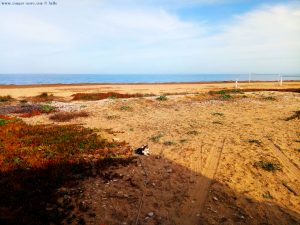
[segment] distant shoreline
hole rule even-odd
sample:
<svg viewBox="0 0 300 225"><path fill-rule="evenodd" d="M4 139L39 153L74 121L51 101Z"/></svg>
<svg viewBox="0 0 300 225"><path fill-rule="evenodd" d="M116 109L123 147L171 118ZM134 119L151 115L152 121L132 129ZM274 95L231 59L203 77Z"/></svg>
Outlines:
<svg viewBox="0 0 300 225"><path fill-rule="evenodd" d="M116 86L121 85L177 85L184 84L182 85L191 84L221 84L236 83L234 82L236 81L233 80L229 81L215 81L187 82L155 82L151 83L147 82L129 83L100 83L69 83L71 84L65 83L45 84L0 84L0 88L6 89L15 88L28 88L51 87L72 86L87 86L108 85L112 85ZM279 81L258 81L252 80L250 83L275 83ZM284 82L293 82L297 83L300 82L300 80L284 80ZM247 79L243 81L238 81L238 83L242 84L249 83Z"/></svg>

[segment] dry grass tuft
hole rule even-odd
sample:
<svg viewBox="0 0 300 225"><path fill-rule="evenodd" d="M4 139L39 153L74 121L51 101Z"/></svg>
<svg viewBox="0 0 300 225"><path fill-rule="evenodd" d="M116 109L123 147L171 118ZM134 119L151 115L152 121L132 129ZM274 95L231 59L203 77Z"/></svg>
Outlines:
<svg viewBox="0 0 300 225"><path fill-rule="evenodd" d="M5 96L0 96L0 102L4 102L11 101L14 99L9 95Z"/></svg>
<svg viewBox="0 0 300 225"><path fill-rule="evenodd" d="M57 122L66 122L76 118L84 117L88 117L90 115L86 112L83 111L79 112L60 112L52 115L48 118L50 119Z"/></svg>
<svg viewBox="0 0 300 225"><path fill-rule="evenodd" d="M295 114L285 119L287 121L297 119L299 120L300 118L300 110L296 111L293 113Z"/></svg>
<svg viewBox="0 0 300 225"><path fill-rule="evenodd" d="M29 97L25 100L28 100L34 102L50 102L58 99L58 97L56 97L52 94L48 94L47 92L44 92L36 96L30 97Z"/></svg>

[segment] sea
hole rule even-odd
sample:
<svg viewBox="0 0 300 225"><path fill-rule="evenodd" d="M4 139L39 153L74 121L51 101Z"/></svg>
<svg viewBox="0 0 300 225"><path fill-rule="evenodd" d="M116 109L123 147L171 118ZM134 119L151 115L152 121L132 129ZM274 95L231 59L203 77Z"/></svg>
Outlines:
<svg viewBox="0 0 300 225"><path fill-rule="evenodd" d="M153 83L186 82L193 82L236 81L248 81L249 79L253 81L276 81L280 80L280 75L276 74L207 74L139 74L72 74L0 74L0 84L5 84L7 85L12 84L19 85L42 84L67 84L90 83ZM300 80L300 75L283 75L282 78L284 80Z"/></svg>

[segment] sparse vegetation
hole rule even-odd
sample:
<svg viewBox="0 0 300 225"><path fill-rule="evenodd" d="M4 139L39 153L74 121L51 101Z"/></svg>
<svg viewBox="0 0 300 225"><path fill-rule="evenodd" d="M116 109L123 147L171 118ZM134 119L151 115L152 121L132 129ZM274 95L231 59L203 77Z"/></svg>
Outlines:
<svg viewBox="0 0 300 225"><path fill-rule="evenodd" d="M48 94L47 92L44 92L38 95L33 97L31 97L27 98L33 102L50 102L54 100L55 98L56 97L52 94Z"/></svg>
<svg viewBox="0 0 300 225"><path fill-rule="evenodd" d="M0 121L6 121L1 127L0 131L1 153L0 162L2 171L18 168L31 168L42 167L60 160L68 160L73 158L82 153L94 152L95 151L104 155L111 154L115 154L114 151L110 151L109 148L113 147L108 141L96 135L92 129L90 129L75 125L59 126L36 125L34 126L28 125L18 119L18 121L12 118L7 118Z"/></svg>
<svg viewBox="0 0 300 225"><path fill-rule="evenodd" d="M133 110L132 107L128 106L121 106L120 109L122 111L132 111Z"/></svg>
<svg viewBox="0 0 300 225"><path fill-rule="evenodd" d="M224 124L220 121L213 121L213 124L217 124L221 125Z"/></svg>
<svg viewBox="0 0 300 225"><path fill-rule="evenodd" d="M233 94L244 94L244 92L240 89L228 89L226 90L212 91L208 92L211 94L215 94L224 95L232 93Z"/></svg>
<svg viewBox="0 0 300 225"><path fill-rule="evenodd" d="M14 99L9 95L5 96L0 96L0 102L4 102L11 101Z"/></svg>
<svg viewBox="0 0 300 225"><path fill-rule="evenodd" d="M229 94L223 94L225 95L221 95L220 98L222 100L227 100L232 99L232 96Z"/></svg>
<svg viewBox="0 0 300 225"><path fill-rule="evenodd" d="M278 170L282 169L281 168L279 164L271 161L258 161L260 162L256 162L255 165L257 167L259 167L263 169L264 170L271 172Z"/></svg>
<svg viewBox="0 0 300 225"><path fill-rule="evenodd" d="M297 111L296 112L295 110L294 115L291 116L285 119L287 121L296 119L300 119L300 110Z"/></svg>
<svg viewBox="0 0 300 225"><path fill-rule="evenodd" d="M80 179L93 176L91 167L101 176L104 169L111 166L127 165L133 161L131 148L125 143L113 143L113 145L102 137L96 134L94 130L75 125L61 126L40 125L30 126L21 121L12 122L15 118L4 118L1 116L2 119L11 120L0 128L0 197L1 201L0 206L1 209L8 209L12 212L6 216L3 210L1 212L1 224L47 224L51 221L54 224L62 224L62 219L71 218L70 212L70 208L75 206L66 199L62 202L58 203L58 199L69 193L63 192L58 192L58 188L74 187ZM47 210L48 204L58 204L51 213ZM72 192L73 196L77 194Z"/></svg>
<svg viewBox="0 0 300 225"><path fill-rule="evenodd" d="M187 142L189 140L185 139L182 139L178 141L182 144Z"/></svg>
<svg viewBox="0 0 300 225"><path fill-rule="evenodd" d="M54 111L55 109L56 108L50 105L46 104L47 105L42 105L41 107L41 111L45 113L49 113Z"/></svg>
<svg viewBox="0 0 300 225"><path fill-rule="evenodd" d="M0 114L6 115L9 114L13 113L14 114L19 114L19 116L25 118L43 114L44 113L50 113L55 111L55 108L50 105L44 105L38 104L34 103L36 104L20 104L18 105L1 107L0 110Z"/></svg>
<svg viewBox="0 0 300 225"><path fill-rule="evenodd" d="M187 134L190 135L198 135L199 133L199 132L195 130L190 130L192 131L188 131Z"/></svg>
<svg viewBox="0 0 300 225"><path fill-rule="evenodd" d="M92 101L106 99L124 98L133 98L140 97L149 96L151 95L133 94L124 94L113 92L107 92L105 93L77 93L73 95L72 94L73 98L72 100L77 100Z"/></svg>
<svg viewBox="0 0 300 225"><path fill-rule="evenodd" d="M106 119L111 120L119 119L122 118L118 115L108 115L107 114Z"/></svg>
<svg viewBox="0 0 300 225"><path fill-rule="evenodd" d="M214 112L216 113L212 113L212 115L217 116L224 116L224 114L219 112Z"/></svg>
<svg viewBox="0 0 300 225"><path fill-rule="evenodd" d="M112 96L108 96L107 99L111 99L111 100L119 98L115 95L110 95Z"/></svg>
<svg viewBox="0 0 300 225"><path fill-rule="evenodd" d="M261 141L260 141L256 139L249 139L248 142L252 144L261 145Z"/></svg>
<svg viewBox="0 0 300 225"><path fill-rule="evenodd" d="M168 99L166 95L162 95L156 98L158 101L167 101Z"/></svg>
<svg viewBox="0 0 300 225"><path fill-rule="evenodd" d="M271 96L266 96L268 97L263 97L263 100L270 101L274 101L277 99L275 97Z"/></svg>
<svg viewBox="0 0 300 225"><path fill-rule="evenodd" d="M150 138L151 141L155 142L159 142L160 140L164 135L162 134L157 134L159 135L155 135Z"/></svg>
<svg viewBox="0 0 300 225"><path fill-rule="evenodd" d="M37 97L45 98L49 97L48 93L46 92L44 92L39 95Z"/></svg>
<svg viewBox="0 0 300 225"><path fill-rule="evenodd" d="M54 121L61 122L66 122L76 118L84 117L88 117L90 115L86 112L80 111L82 112L60 112L53 115L48 118Z"/></svg>
<svg viewBox="0 0 300 225"><path fill-rule="evenodd" d="M265 192L262 196L263 196L263 198L269 199L273 199L273 198L269 191Z"/></svg>
<svg viewBox="0 0 300 225"><path fill-rule="evenodd" d="M165 141L163 144L169 146L177 144L176 143L172 141Z"/></svg>
<svg viewBox="0 0 300 225"><path fill-rule="evenodd" d="M0 126L3 126L10 123L15 122L18 120L10 117L9 117L1 115L0 116Z"/></svg>

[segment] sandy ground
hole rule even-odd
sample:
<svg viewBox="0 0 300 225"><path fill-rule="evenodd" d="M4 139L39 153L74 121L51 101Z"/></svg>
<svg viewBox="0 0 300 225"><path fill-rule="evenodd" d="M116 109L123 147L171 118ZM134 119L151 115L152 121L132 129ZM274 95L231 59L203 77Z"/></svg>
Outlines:
<svg viewBox="0 0 300 225"><path fill-rule="evenodd" d="M180 83L168 84L118 84L112 85L108 84L78 85L74 84L74 85L27 85L20 86L10 85L0 85L0 95L10 95L13 97L25 97L34 96L46 92L51 93L55 95L65 97L69 97L73 94L81 92L86 93L108 92L112 91L122 93L134 93L151 94L178 93L199 93L206 92L210 90L225 89L231 89L235 87L235 83L227 82L229 83L188 83L184 84ZM240 83L239 86L241 88L276 88L280 89L285 88L295 88L299 87L300 82L284 82L282 87L278 82L261 82L257 83L255 82L249 83Z"/></svg>
<svg viewBox="0 0 300 225"><path fill-rule="evenodd" d="M81 201L88 203L93 213L87 214L75 208L74 213L81 214L87 224L187 224L300 224L300 119L285 121L295 111L300 109L300 94L284 92L248 92L241 97L229 101L207 100L200 95L170 95L167 101L158 101L154 97L130 99L117 99L113 100L66 102L74 110L84 110L92 115L87 118L73 120L69 123L79 123L89 127L101 129L100 133L110 139L126 141L134 148L149 143L152 156L137 156L135 164L108 171L115 175L105 181L96 177L86 179L81 184L85 191ZM171 85L108 85L1 88L0 95L10 94L14 97L31 96L45 92L51 92L68 100L71 94L78 92L97 92L115 91L123 93L199 93L217 89L232 88L234 84L173 84ZM277 83L247 83L240 85L244 88L299 88L300 82L291 82L279 87ZM280 165L281 169L274 172L265 171L256 164L260 161L271 161ZM54 123L45 115L24 119L31 124L44 123ZM266 96L272 96L275 100L265 100ZM122 106L126 106L126 110L122 110Z"/></svg>

